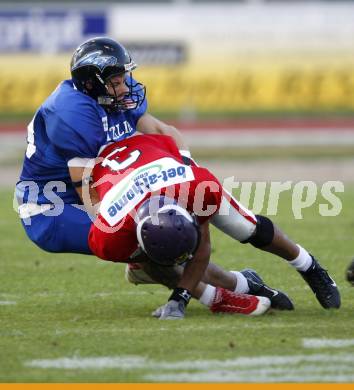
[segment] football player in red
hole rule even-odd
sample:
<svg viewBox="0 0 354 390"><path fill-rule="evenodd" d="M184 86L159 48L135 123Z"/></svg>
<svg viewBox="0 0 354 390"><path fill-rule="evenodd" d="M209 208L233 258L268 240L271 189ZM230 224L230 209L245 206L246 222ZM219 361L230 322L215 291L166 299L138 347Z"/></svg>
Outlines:
<svg viewBox="0 0 354 390"><path fill-rule="evenodd" d="M102 259L119 262L135 263L143 261L143 270L153 281L162 283L174 290L167 304L157 310L154 315L162 319L183 318L185 308L193 294L211 308L212 312L233 312L256 315L265 312L271 304L271 299L275 294L277 298L272 304L282 309L293 309L292 303L286 295L278 291L266 287L261 280L252 281L251 271L245 271L243 278L259 288L248 289L252 295L240 295L226 289L230 286L234 289L235 275L229 274L225 286L204 285L201 281L207 279L210 253L209 219L219 210L224 191L219 182L207 169L193 165L186 165L172 138L161 135L139 135L107 146L101 153L92 173L93 187L100 200L99 213L89 233L89 245L93 253ZM166 265L173 274L173 278L166 278ZM178 264L184 264L178 270Z"/></svg>

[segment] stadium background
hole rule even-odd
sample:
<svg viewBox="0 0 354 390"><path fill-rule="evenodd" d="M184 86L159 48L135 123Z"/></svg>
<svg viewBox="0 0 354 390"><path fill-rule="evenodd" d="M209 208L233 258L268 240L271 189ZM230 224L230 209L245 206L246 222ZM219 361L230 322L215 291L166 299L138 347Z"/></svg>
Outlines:
<svg viewBox="0 0 354 390"><path fill-rule="evenodd" d="M243 323L237 320L219 319L213 323L194 307L187 332L200 356L187 352L190 360L200 358L205 347L205 358L223 359L254 354L297 354L299 336L352 339L353 292L344 282L344 268L354 252L351 244L353 231L354 99L354 1L318 1L266 0L222 1L180 0L96 2L87 0L74 2L28 1L0 2L0 193L1 229L0 258L4 272L0 292L0 310L11 310L11 300L21 296L27 306L13 309L13 318L1 323L0 344L3 355L0 381L118 381L116 374L100 377L100 373L66 374L62 378L57 372L46 374L39 370L23 368L22 355L29 359L75 355L77 350L88 356L120 352L127 355L152 351L160 361L170 357L156 340L155 333L161 335L161 342L177 341L183 347L186 339L178 339L178 326L170 325L176 332L166 334L146 317L145 311L154 297L124 284L125 298L135 296L134 302L116 302L117 281L110 264L87 263L87 259L64 255L52 256L38 250L25 238L12 207L12 193L26 145L26 127L37 107L62 79L70 77L69 64L73 49L85 39L96 35L109 35L125 44L140 66L134 75L148 87L149 111L181 128L198 162L209 166L221 179L231 176L242 182L267 181L313 181L320 185L329 180L339 180L345 184L343 209L338 219L318 216L318 201L306 211L304 221L294 221L290 201L284 201L275 220L326 259L330 259L329 267L339 281L345 299L340 318L323 312L296 279L297 275L286 278L272 271L271 261L247 252L244 245L239 250L239 267L249 265L249 257L266 277L295 296L297 300L296 317L284 315L263 320L269 327L265 328L261 322ZM332 363L324 356L318 376L307 376L306 368L301 375L304 380L331 381L336 376L354 379L352 367L340 376L348 356L334 357L338 363ZM216 234L216 250L226 268L234 267L224 238ZM228 336L236 325L243 336L220 352L223 340L217 338L219 328ZM117 315L120 323L135 331L122 342L116 325ZM147 376L128 374L124 381L153 380ZM154 300L161 302L167 293L158 290ZM179 348L173 358L183 360L186 353ZM202 327L193 329L196 316ZM309 332L308 323L319 325ZM210 332L209 339L203 336L207 327ZM17 329L26 329L23 339ZM273 338L275 328L282 338ZM45 331L42 336L37 335L37 328ZM73 271L79 267L81 278ZM100 285L101 274L106 290ZM88 283L84 290L79 283Z"/></svg>
<svg viewBox="0 0 354 390"><path fill-rule="evenodd" d="M239 113L272 112L302 113L317 112L351 112L354 108L353 86L354 4L350 2L286 1L232 1L222 2L200 1L143 1L119 2L109 4L79 3L31 2L32 6L14 3L0 6L0 49L2 66L0 112L10 114L32 112L63 78L69 77L68 63L73 49L86 38L99 35L109 35L124 43L141 66L137 74L148 85L150 110L184 119L197 118L203 115L234 116Z"/></svg>
<svg viewBox="0 0 354 390"><path fill-rule="evenodd" d="M0 101L1 166L5 184L11 184L15 181L23 151L26 126L38 106L63 78L70 78L69 65L72 52L79 43L92 36L109 35L124 43L140 66L134 75L147 86L150 112L174 124L184 132L195 156L201 159L259 158L273 156L305 157L328 156L352 157L354 147L354 2L350 1L163 1L155 1L119 1L110 3L84 2L0 2L0 58L1 62ZM257 179L264 176L251 176L238 170L239 179Z"/></svg>

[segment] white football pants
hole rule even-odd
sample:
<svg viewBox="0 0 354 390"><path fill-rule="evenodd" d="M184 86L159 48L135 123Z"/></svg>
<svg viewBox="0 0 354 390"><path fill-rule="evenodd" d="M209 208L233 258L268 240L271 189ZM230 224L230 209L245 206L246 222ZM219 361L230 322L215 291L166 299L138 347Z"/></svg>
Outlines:
<svg viewBox="0 0 354 390"><path fill-rule="evenodd" d="M250 238L256 228L257 219L254 214L243 206L227 191L223 188L223 195L220 207L217 213L211 218L210 222L217 228L232 238L242 242Z"/></svg>

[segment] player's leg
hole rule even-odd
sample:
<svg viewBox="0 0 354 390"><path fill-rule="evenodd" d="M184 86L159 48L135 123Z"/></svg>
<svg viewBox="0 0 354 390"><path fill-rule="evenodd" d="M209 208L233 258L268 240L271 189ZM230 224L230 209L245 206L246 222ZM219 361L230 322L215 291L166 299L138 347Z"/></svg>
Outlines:
<svg viewBox="0 0 354 390"><path fill-rule="evenodd" d="M256 230L257 223L257 219L255 215L240 204L235 198L230 195L227 191L223 190L223 197L222 195L220 206L217 212L211 217L210 222L217 228L232 238L241 242L245 241L253 235Z"/></svg>
<svg viewBox="0 0 354 390"><path fill-rule="evenodd" d="M62 212L58 215L54 216L48 215L48 212L37 214L27 218L22 218L22 223L29 238L38 246L45 251L59 253L73 253L92 254L88 244L88 233L92 222L86 212L71 205L65 204Z"/></svg>
<svg viewBox="0 0 354 390"><path fill-rule="evenodd" d="M248 294L267 297L271 302L271 307L280 310L293 310L294 306L291 300L284 292L268 286L264 282L254 270L234 271L226 271L214 263L210 263L203 279L205 283L215 286L223 287L237 294Z"/></svg>
<svg viewBox="0 0 354 390"><path fill-rule="evenodd" d="M143 284L159 284L164 286L170 289L174 289L177 285L182 275L183 271L183 266L179 265L169 266L162 266L147 259L142 262L138 263L128 263L126 267L125 273L125 277L127 281L131 283L136 285Z"/></svg>
<svg viewBox="0 0 354 390"><path fill-rule="evenodd" d="M159 284L154 279L145 272L141 263L128 263L125 268L125 279L130 283L135 285L146 284Z"/></svg>
<svg viewBox="0 0 354 390"><path fill-rule="evenodd" d="M266 312L272 304L268 297L245 294L239 294L221 287L217 287L201 282L191 291L193 298L198 299L201 304L207 307L214 313L233 313L249 315L260 315ZM133 280L133 283L138 284L137 282L145 284L145 281L164 285L171 289L177 286L179 280L183 272L183 266L177 265L171 267L161 266L152 262L139 263L139 273L135 274L133 267L127 267L128 281ZM154 317L159 318L165 305L156 309L152 314ZM140 277L137 280L136 276Z"/></svg>
<svg viewBox="0 0 354 390"><path fill-rule="evenodd" d="M218 228L233 238L243 243L249 243L255 247L262 250L276 255L288 261L288 263L296 269L312 289L321 305L325 308L340 308L340 295L335 283L325 270L322 268L315 258L299 245L296 244L283 233L269 218L258 215L256 216L246 209L229 194L225 190L219 211L216 215L213 216L211 222Z"/></svg>
<svg viewBox="0 0 354 390"><path fill-rule="evenodd" d="M225 271L210 262L207 268L214 267L211 274L220 276L218 280L211 280L215 285L209 284L207 272L203 278L203 282L200 282L192 292L193 298L198 299L200 303L208 307L213 312L235 313L251 315L257 315L262 314L270 307L271 303L270 298L260 292L260 294L251 294L250 288L248 290L249 294L240 293L236 288L237 280L235 274ZM177 265L169 267L161 266L150 261L128 264L126 268L126 279L133 284L161 284L171 289L176 287L183 272L183 266ZM163 306L161 306L153 312L153 316L159 317ZM228 285L223 284L225 280L228 280Z"/></svg>
<svg viewBox="0 0 354 390"><path fill-rule="evenodd" d="M335 283L326 270L322 268L318 262L307 250L296 244L291 240L269 219L263 216L257 216L257 227L255 232L245 243L249 242L258 249L277 255L284 259L297 270L310 287L318 300L323 307L327 309L332 308L339 308L341 303L339 291Z"/></svg>
<svg viewBox="0 0 354 390"><path fill-rule="evenodd" d="M254 316L263 314L270 308L271 304L270 300L265 297L246 294L238 294L220 287L216 287L200 282L196 288L192 292L193 297L199 300L200 303L206 306L214 313L242 314ZM164 305L155 310L151 315L157 318L161 316L164 306Z"/></svg>

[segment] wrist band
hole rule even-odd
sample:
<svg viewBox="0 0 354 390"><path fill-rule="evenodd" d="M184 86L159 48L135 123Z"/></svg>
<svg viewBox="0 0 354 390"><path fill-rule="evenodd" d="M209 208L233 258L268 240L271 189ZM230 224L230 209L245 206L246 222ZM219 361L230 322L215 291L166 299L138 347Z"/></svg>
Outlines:
<svg viewBox="0 0 354 390"><path fill-rule="evenodd" d="M190 292L186 289L178 287L174 289L169 299L169 300L182 301L187 305L189 302L192 296Z"/></svg>
<svg viewBox="0 0 354 390"><path fill-rule="evenodd" d="M82 187L87 185L91 183L92 182L92 178L89 176L90 177L86 177L79 181L72 182L73 187L76 188Z"/></svg>

